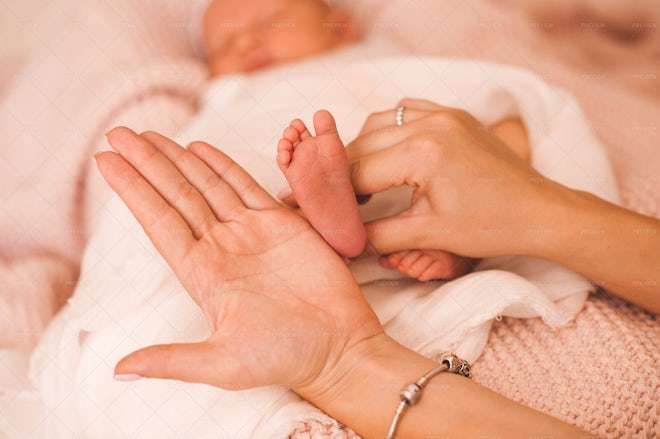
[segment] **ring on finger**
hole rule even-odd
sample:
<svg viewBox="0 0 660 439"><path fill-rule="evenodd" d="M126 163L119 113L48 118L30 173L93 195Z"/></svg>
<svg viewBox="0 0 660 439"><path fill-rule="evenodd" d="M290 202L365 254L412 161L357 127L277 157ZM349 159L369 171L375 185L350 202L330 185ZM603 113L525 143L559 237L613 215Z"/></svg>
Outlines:
<svg viewBox="0 0 660 439"><path fill-rule="evenodd" d="M405 105L402 105L397 108L396 113L396 117L395 122L396 120L396 126L400 126L399 127L403 125L403 120L404 112L406 108Z"/></svg>

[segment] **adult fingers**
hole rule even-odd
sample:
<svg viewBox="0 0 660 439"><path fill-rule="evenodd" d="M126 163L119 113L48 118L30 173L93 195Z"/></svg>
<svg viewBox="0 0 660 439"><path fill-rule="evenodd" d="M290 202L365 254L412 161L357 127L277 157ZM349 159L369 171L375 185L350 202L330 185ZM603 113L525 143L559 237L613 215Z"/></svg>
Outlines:
<svg viewBox="0 0 660 439"><path fill-rule="evenodd" d="M356 193L360 195L367 195L377 193L396 186L406 185L417 187L430 181L430 179L423 176L431 175L431 179L440 176L441 170L439 159L438 145L434 139L430 141L423 136L413 136L399 143L385 149L376 151L358 158L350 162L350 170L351 182Z"/></svg>
<svg viewBox="0 0 660 439"><path fill-rule="evenodd" d="M347 155L350 161L371 153L388 148L413 136L423 134L434 134L440 132L446 132L450 130L455 129L463 123L452 113L442 112L429 113L424 111L424 115L399 127L392 126L372 131L359 136L348 145L346 149Z"/></svg>
<svg viewBox="0 0 660 439"><path fill-rule="evenodd" d="M200 193L214 212L215 216L222 221L227 221L231 219L233 213L245 207L244 203L231 187L225 182L196 155L169 139L155 132L146 132L139 135L151 143L176 165L176 166L185 177Z"/></svg>
<svg viewBox="0 0 660 439"><path fill-rule="evenodd" d="M229 368L228 359L220 357L218 352L210 342L205 341L200 343L182 344L167 344L150 346L134 352L121 359L115 368L115 379L119 381L132 381L142 378L150 378L171 379L196 383L204 383L220 387L226 387L232 383L223 382L223 371Z"/></svg>
<svg viewBox="0 0 660 439"><path fill-rule="evenodd" d="M388 128L394 130L398 128L396 119L399 106L394 108L373 113L368 117L360 131L358 137L367 133L374 131ZM424 110L419 110L407 107L403 110L402 117L402 121L403 125L412 122L428 115L431 112Z"/></svg>
<svg viewBox="0 0 660 439"><path fill-rule="evenodd" d="M227 155L210 145L204 142L194 142L187 148L198 157L226 182L247 207L254 209L263 209L276 208L278 204L253 178L253 177Z"/></svg>
<svg viewBox="0 0 660 439"><path fill-rule="evenodd" d="M416 216L407 211L399 214L366 223L367 243L365 253L383 255L403 251L413 248L423 250L434 250L441 249L452 250L446 248L448 243L443 242L442 237L451 235L441 225L427 216Z"/></svg>
<svg viewBox="0 0 660 439"><path fill-rule="evenodd" d="M451 110L451 108L442 106L428 100L408 98L404 98L397 103L392 109L374 113L368 117L361 130L361 134L363 134L378 129L384 128L388 126L396 126L396 118L400 108L403 107L402 116L402 123L404 124L412 122L433 112Z"/></svg>
<svg viewBox="0 0 660 439"><path fill-rule="evenodd" d="M390 188L404 185L408 180L408 171L409 167L404 162L406 157L399 157L400 153L399 148L393 148L368 155L350 163L350 169L351 183L356 194L375 194L386 190Z"/></svg>
<svg viewBox="0 0 660 439"><path fill-rule="evenodd" d="M134 167L161 195L168 203L178 211L188 224L196 237L201 237L211 223L217 221L216 217L206 201L196 189L177 168L174 163L158 150L152 143L125 127L116 127L106 135L111 146Z"/></svg>
<svg viewBox="0 0 660 439"><path fill-rule="evenodd" d="M420 118L428 116L430 113L443 112L450 114L459 114L464 111L451 107L443 106L428 100L409 98L404 98L397 103L393 108L379 112L372 113L365 122L361 130L359 136L375 130L396 126L396 117L400 107L404 107L402 115L402 121L404 125Z"/></svg>
<svg viewBox="0 0 660 439"><path fill-rule="evenodd" d="M190 226L180 213L165 200L158 191L151 186L137 170L118 154L109 151L95 155L97 165L102 175L111 187L121 198L134 215L158 250L174 268L178 267L184 260L190 248L196 241Z"/></svg>

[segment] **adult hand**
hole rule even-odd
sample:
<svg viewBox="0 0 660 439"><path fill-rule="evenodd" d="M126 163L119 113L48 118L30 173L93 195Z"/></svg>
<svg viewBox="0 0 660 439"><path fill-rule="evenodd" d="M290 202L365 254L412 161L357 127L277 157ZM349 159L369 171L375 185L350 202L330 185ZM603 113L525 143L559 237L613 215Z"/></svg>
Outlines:
<svg viewBox="0 0 660 439"><path fill-rule="evenodd" d="M126 128L117 128L108 133L108 140L118 153L106 152L96 155L98 167L106 180L128 206L192 297L204 312L212 331L209 339L198 343L151 346L128 355L117 364L115 371L119 379L146 377L175 379L236 389L283 383L302 394L321 382L332 383L331 374L347 353L384 334L381 326L344 263L303 218L277 203L241 168L228 157L208 144L195 142L186 149L155 133L138 135Z"/></svg>
<svg viewBox="0 0 660 439"><path fill-rule="evenodd" d="M114 369L121 378L154 377L205 383L225 388L236 389L282 383L364 436L383 436L392 415L392 409L399 401L392 389L438 366L435 362L409 350L389 338L361 294L345 264L304 219L290 210L279 206L234 161L205 143L194 143L186 150L156 133L136 134L124 127L109 132L108 139L119 154L105 152L96 156L100 170L113 189L120 195L196 302L202 307L214 334L200 343L151 346L128 355ZM472 382L451 374L440 374L440 393L429 386L421 403L401 424L400 433L415 437L436 430L466 435L479 433L474 424L491 431L538 432L539 425L552 434L576 435L576 430L505 399ZM464 402L447 406L443 417L433 416L447 399ZM502 422L504 412L520 423Z"/></svg>
<svg viewBox="0 0 660 439"><path fill-rule="evenodd" d="M351 165L352 182L357 194L373 194L395 186L410 185L414 190L410 208L395 216L382 219L366 224L368 240L373 252L383 254L410 249L440 249L470 257L483 257L516 253L516 242L524 231L534 228L534 219L542 210L541 194L549 182L513 153L511 149L469 114L464 111L441 106L425 100L405 99L399 105L405 105L404 123L401 127L393 126L395 109L371 115L366 122L359 137L348 146L347 151Z"/></svg>

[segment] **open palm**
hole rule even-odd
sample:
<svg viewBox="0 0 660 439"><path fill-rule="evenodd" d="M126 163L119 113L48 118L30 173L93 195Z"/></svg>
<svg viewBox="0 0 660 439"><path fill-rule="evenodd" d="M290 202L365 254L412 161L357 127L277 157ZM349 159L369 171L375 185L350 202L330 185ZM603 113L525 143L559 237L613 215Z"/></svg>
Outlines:
<svg viewBox="0 0 660 439"><path fill-rule="evenodd" d="M99 170L131 210L192 297L203 310L213 332L210 338L198 343L151 346L130 354L117 364L116 373L201 382L225 388L239 389L272 384L285 384L296 388L316 379L354 345L382 332L382 328L344 263L306 221L293 211L278 204L241 168L228 157L208 144L197 142L186 149L155 133L137 134L125 128L116 128L108 134L109 141L119 154L108 152L97 155Z"/></svg>

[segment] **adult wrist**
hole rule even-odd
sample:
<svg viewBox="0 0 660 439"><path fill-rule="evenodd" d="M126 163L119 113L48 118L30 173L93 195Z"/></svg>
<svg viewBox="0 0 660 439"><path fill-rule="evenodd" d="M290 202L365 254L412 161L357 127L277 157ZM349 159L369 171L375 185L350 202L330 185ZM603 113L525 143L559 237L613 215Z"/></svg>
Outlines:
<svg viewBox="0 0 660 439"><path fill-rule="evenodd" d="M546 180L534 188L534 192L528 197L530 201L527 212L523 212L520 217L527 221L526 227L520 228L523 232L517 242L520 247L515 253L553 260L561 257L565 248L564 243L572 238L572 230L574 226L576 217L583 202L583 194L572 190L556 182Z"/></svg>
<svg viewBox="0 0 660 439"><path fill-rule="evenodd" d="M334 418L348 426L363 437L386 437L396 410L401 401L399 394L405 385L415 381L437 367L438 363L404 347L382 332L349 351L331 372L313 386L295 389L300 395ZM415 437L449 435L456 436L513 435L521 437L540 436L554 436L575 437L581 432L548 416L522 406L482 387L473 381L451 373L441 373L426 387L419 403L402 418L398 430L402 437Z"/></svg>
<svg viewBox="0 0 660 439"><path fill-rule="evenodd" d="M359 435L385 437L392 421L392 417L400 401L399 393L405 384L415 381L430 370L438 366L438 363L401 345L383 332L355 346L323 377L311 386L294 390L301 396L341 422L353 428ZM404 419L404 424L411 421Z"/></svg>
<svg viewBox="0 0 660 439"><path fill-rule="evenodd" d="M521 254L547 259L556 262L570 265L574 258L567 259L567 255L586 254L592 251L590 243L592 239L602 234L611 227L611 217L607 211L603 211L603 201L595 195L587 192L571 189L558 183L550 182L542 187L537 198L538 214L535 222L531 222L526 234L528 238L527 247Z"/></svg>
<svg viewBox="0 0 660 439"><path fill-rule="evenodd" d="M545 202L549 206L545 228L547 232L540 235L525 254L542 258L561 264L586 276L596 284L621 297L656 313L660 312L660 301L657 294L658 264L658 231L657 220L637 214L610 203L590 193L569 188L556 184L556 189L549 191Z"/></svg>
<svg viewBox="0 0 660 439"><path fill-rule="evenodd" d="M333 405L338 400L342 399L346 390L356 382L355 376L359 374L373 362L375 358L385 356L397 349L398 344L384 332L380 332L344 349L340 356L325 366L323 371L311 381L296 387L292 389L307 400L322 408Z"/></svg>

